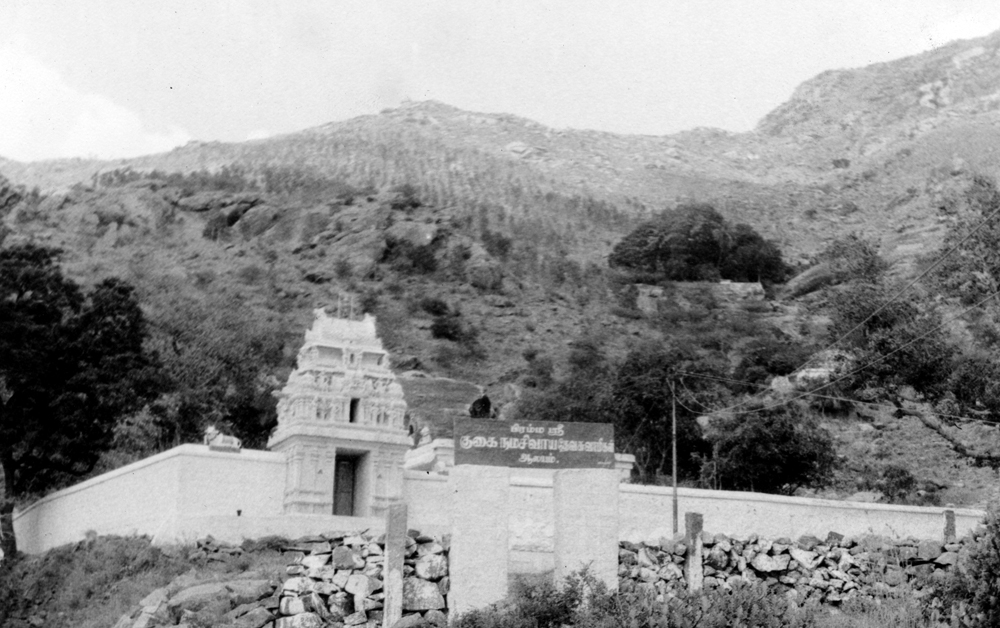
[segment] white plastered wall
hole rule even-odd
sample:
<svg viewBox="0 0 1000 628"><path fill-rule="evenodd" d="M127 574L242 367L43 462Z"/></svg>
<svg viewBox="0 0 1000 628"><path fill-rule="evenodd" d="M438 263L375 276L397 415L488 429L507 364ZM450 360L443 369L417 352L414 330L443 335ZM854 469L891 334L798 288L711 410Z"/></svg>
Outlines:
<svg viewBox="0 0 1000 628"><path fill-rule="evenodd" d="M239 453L214 452L201 445L184 445L52 494L15 513L15 528L20 549L30 554L83 539L88 531L104 534L146 534L159 543L190 542L207 534L231 542L273 534L292 538L327 531L383 527L381 521L372 518L282 514L285 485L285 459L282 453L245 450ZM702 512L706 531L738 535L758 534L773 538L812 534L823 538L830 530L852 536L878 534L896 538L942 539L945 509L844 502L737 492L679 489L679 508L681 523L685 512ZM511 470L508 511L511 573L552 570L554 534L552 472ZM619 502L619 539L637 541L671 535L671 489L622 484ZM434 533L447 533L452 525L452 497L446 476L406 470L402 495L409 507L411 527ZM982 522L983 511L954 508L957 535L962 535Z"/></svg>

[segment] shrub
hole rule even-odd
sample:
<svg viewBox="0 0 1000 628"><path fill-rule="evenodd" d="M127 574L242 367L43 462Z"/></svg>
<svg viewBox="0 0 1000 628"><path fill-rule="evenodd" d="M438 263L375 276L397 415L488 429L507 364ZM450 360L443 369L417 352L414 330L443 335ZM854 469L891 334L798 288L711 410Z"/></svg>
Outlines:
<svg viewBox="0 0 1000 628"><path fill-rule="evenodd" d="M390 202L391 209L398 210L407 211L421 207L422 203L419 198L419 191L415 186L409 183L405 183L393 187L391 190L394 196Z"/></svg>
<svg viewBox="0 0 1000 628"><path fill-rule="evenodd" d="M744 347L740 361L733 375L733 379L746 383L738 385L737 392L754 393L772 377L788 375L805 362L811 354L811 348L789 342L767 337L753 339Z"/></svg>
<svg viewBox="0 0 1000 628"><path fill-rule="evenodd" d="M353 274L353 268L350 261L343 257L339 257L334 264L334 270L336 277L340 280L345 281L351 278Z"/></svg>
<svg viewBox="0 0 1000 628"><path fill-rule="evenodd" d="M984 534L980 536L964 564L951 572L951 576L944 589L942 598L946 606L957 608L962 619L960 625L975 628L982 628L1000 626L1000 514L994 508L987 513Z"/></svg>
<svg viewBox="0 0 1000 628"><path fill-rule="evenodd" d="M481 234L481 239L484 247L491 256L506 261L513 247L513 240L497 232L492 232L484 227Z"/></svg>
<svg viewBox="0 0 1000 628"><path fill-rule="evenodd" d="M450 312L450 308L446 302L436 297L425 297L420 300L419 305L423 311L434 316L445 316Z"/></svg>
<svg viewBox="0 0 1000 628"><path fill-rule="evenodd" d="M948 383L948 389L952 392L959 407L959 411L966 412L972 409L988 411L994 420L1000 416L1000 363L986 352L975 352L963 355L955 361Z"/></svg>
<svg viewBox="0 0 1000 628"><path fill-rule="evenodd" d="M530 585L523 582L515 584L504 602L458 616L455 621L455 628L561 628L567 626L586 628L727 628L735 626L758 628L809 628L816 625L816 611L812 608L798 608L782 595L771 591L762 583L736 586L730 591L720 589L695 593L681 591L664 601L657 601L655 594L634 590L626 591L609 591L605 585L585 572L570 576L560 587L544 580Z"/></svg>
<svg viewBox="0 0 1000 628"><path fill-rule="evenodd" d="M408 274L429 274L437 270L438 264L435 254L436 247L435 243L419 246L405 240L388 239L386 248L380 261L387 263L396 271Z"/></svg>
<svg viewBox="0 0 1000 628"><path fill-rule="evenodd" d="M444 314L436 316L433 321L430 330L433 338L454 341L458 341L462 339L464 331L460 320L458 316Z"/></svg>
<svg viewBox="0 0 1000 628"><path fill-rule="evenodd" d="M202 237L209 240L216 241L223 238L228 232L229 226L225 215L220 212L216 212L206 223L202 233Z"/></svg>
<svg viewBox="0 0 1000 628"><path fill-rule="evenodd" d="M846 341L857 349L858 363L870 365L855 376L849 385L854 388L866 386L881 386L893 388L903 385L911 386L916 390L935 399L946 390L954 349L941 330L941 317L933 307L927 307L911 299L887 302L888 296L896 292L886 285L860 283L849 286L832 300L832 315L831 336L839 339L847 334Z"/></svg>
<svg viewBox="0 0 1000 628"><path fill-rule="evenodd" d="M857 280L870 283L880 281L888 267L887 262L878 254L878 244L853 233L832 242L820 255L820 259L828 264L838 281Z"/></svg>
<svg viewBox="0 0 1000 628"><path fill-rule="evenodd" d="M379 291L375 288L366 288L361 294L358 303L362 313L367 314L373 314L377 312L379 308Z"/></svg>

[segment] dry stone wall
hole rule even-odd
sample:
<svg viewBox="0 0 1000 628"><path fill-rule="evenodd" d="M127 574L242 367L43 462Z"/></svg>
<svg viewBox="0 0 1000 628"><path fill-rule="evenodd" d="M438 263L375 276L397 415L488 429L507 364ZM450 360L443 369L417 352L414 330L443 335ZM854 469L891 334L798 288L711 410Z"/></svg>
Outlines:
<svg viewBox="0 0 1000 628"><path fill-rule="evenodd" d="M766 539L753 535L744 538L706 534L702 535L702 555L703 586L707 589L729 589L741 583L764 583L777 592L786 594L798 602L814 601L835 605L854 597L883 597L918 592L931 587L966 558L980 530L953 542L921 541L914 539L894 540L873 536L855 539L832 532L823 541L813 536L803 536L794 541L788 538ZM665 600L686 587L686 558L693 553L682 538L664 539L658 542L636 543L621 542L619 549L619 588L624 591L643 590Z"/></svg>
<svg viewBox="0 0 1000 628"><path fill-rule="evenodd" d="M180 577L166 587L153 591L129 614L122 617L114 628L149 628L153 626L230 626L234 628L338 628L351 627L382 628L386 593L383 584L385 561L385 538L364 533L322 535L300 539L283 548L290 560L284 578L244 578L228 581L199 582L188 575ZM447 625L447 595L450 583L448 568L449 539L429 536L412 530L407 533L403 565L402 618L394 623L394 628L413 628L423 626L443 628ZM223 560L240 553L240 548L219 543L210 538L200 540L190 559Z"/></svg>

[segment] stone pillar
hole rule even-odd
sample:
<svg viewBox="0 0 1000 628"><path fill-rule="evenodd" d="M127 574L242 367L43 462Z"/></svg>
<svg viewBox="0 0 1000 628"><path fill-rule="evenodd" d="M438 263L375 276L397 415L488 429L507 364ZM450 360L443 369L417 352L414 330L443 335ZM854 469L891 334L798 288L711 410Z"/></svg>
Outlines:
<svg viewBox="0 0 1000 628"><path fill-rule="evenodd" d="M685 513L685 543L687 547L687 552L685 564L685 573L689 591L694 592L701 591L703 584L703 515L699 513Z"/></svg>
<svg viewBox="0 0 1000 628"><path fill-rule="evenodd" d="M954 543L956 540L956 531L955 514L954 510L949 509L944 511L945 526L944 529L944 543Z"/></svg>
<svg viewBox="0 0 1000 628"><path fill-rule="evenodd" d="M403 504L391 504L388 509L386 528L384 576L384 588L385 596L384 607L383 626L390 627L402 617L403 607L403 567L405 555L407 534L407 506Z"/></svg>
<svg viewBox="0 0 1000 628"><path fill-rule="evenodd" d="M450 588L448 604L449 612L457 614L483 607L506 598L508 580L508 499L510 488L509 468L473 465L459 465L452 468L449 479L452 496L452 534L449 558Z"/></svg>
<svg viewBox="0 0 1000 628"><path fill-rule="evenodd" d="M602 581L612 590L617 589L618 577L619 485L619 473L613 469L566 469L556 471L554 475L554 526L555 530L554 549L555 566L554 577L560 586L567 576L586 567L593 576Z"/></svg>

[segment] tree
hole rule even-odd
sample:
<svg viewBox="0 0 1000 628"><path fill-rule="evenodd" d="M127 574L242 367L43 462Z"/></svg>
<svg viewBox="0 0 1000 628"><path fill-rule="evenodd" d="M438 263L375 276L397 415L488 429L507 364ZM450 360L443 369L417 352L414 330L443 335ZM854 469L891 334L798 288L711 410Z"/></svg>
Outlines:
<svg viewBox="0 0 1000 628"><path fill-rule="evenodd" d="M703 410L717 406L727 398L726 389L713 379L725 375L727 365L723 359L697 351L689 346L671 343L667 345L646 345L631 351L617 370L610 395L610 404L615 425L616 446L636 456L636 463L645 482L653 482L658 475L672 474L672 400L676 393L678 468L681 476L697 477L701 458L708 454L709 447L696 420Z"/></svg>
<svg viewBox="0 0 1000 628"><path fill-rule="evenodd" d="M941 330L941 318L936 310L911 299L896 299L889 302L889 296L897 292L883 284L853 283L832 299L832 323L829 334L834 338L846 337L846 342L854 347L858 364L867 365L849 383L850 387L859 388L874 385L893 390L902 385L912 386L915 390L935 398L945 391L955 350Z"/></svg>
<svg viewBox="0 0 1000 628"><path fill-rule="evenodd" d="M689 204L680 206L672 212L665 212L655 219L642 224L616 244L609 258L609 265L614 268L620 268L637 274L637 278L648 281L715 281L721 278L738 281L782 282L788 272L777 247L764 239L749 226L744 224L731 225L709 204Z"/></svg>
<svg viewBox="0 0 1000 628"><path fill-rule="evenodd" d="M155 360L144 351L145 322L131 286L117 279L105 280L86 295L74 282L64 277L57 263L58 250L27 244L0 249L0 459L4 475L4 500L0 514L4 552L16 552L12 521L13 498L41 492L93 471L102 451L109 447L117 417L138 410L155 394L158 385Z"/></svg>
<svg viewBox="0 0 1000 628"><path fill-rule="evenodd" d="M948 251L954 250L935 271L935 277L944 293L959 298L964 304L972 304L997 291L1000 286L1000 218L993 215L1000 209L1000 191L993 180L983 176L975 176L964 194L966 208L958 214L958 218L946 235L941 250Z"/></svg>
<svg viewBox="0 0 1000 628"><path fill-rule="evenodd" d="M800 486L818 485L828 478L836 461L832 438L827 431L819 426L814 417L796 406L786 404L773 407L751 408L730 418L717 421L712 430L713 453L711 459L703 463L702 480L715 488L785 494L791 494Z"/></svg>
<svg viewBox="0 0 1000 628"><path fill-rule="evenodd" d="M585 332L581 337L572 342L569 358L569 373L558 382L552 383L552 361L548 358L528 351L528 371L522 381L527 387L514 409L512 420L535 420L561 422L614 422L614 415L610 406L610 392L615 369L608 363L603 351L602 340Z"/></svg>
<svg viewBox="0 0 1000 628"><path fill-rule="evenodd" d="M889 264L881 257L878 251L878 245L873 241L852 233L844 237L834 240L819 256L822 263L826 263L834 282L858 281L868 283L876 283L881 281Z"/></svg>
<svg viewBox="0 0 1000 628"><path fill-rule="evenodd" d="M276 402L271 393L280 386L279 369L291 366L291 357L284 354L285 341L291 339L289 332L273 312L251 307L232 294L222 292L203 296L175 297L168 305L159 300L160 306L151 311L150 344L155 347L163 362L166 394L149 407L155 424L150 432L155 436L154 448L160 450L187 442L199 442L204 428L210 424L239 437L246 447L263 447L276 421Z"/></svg>

